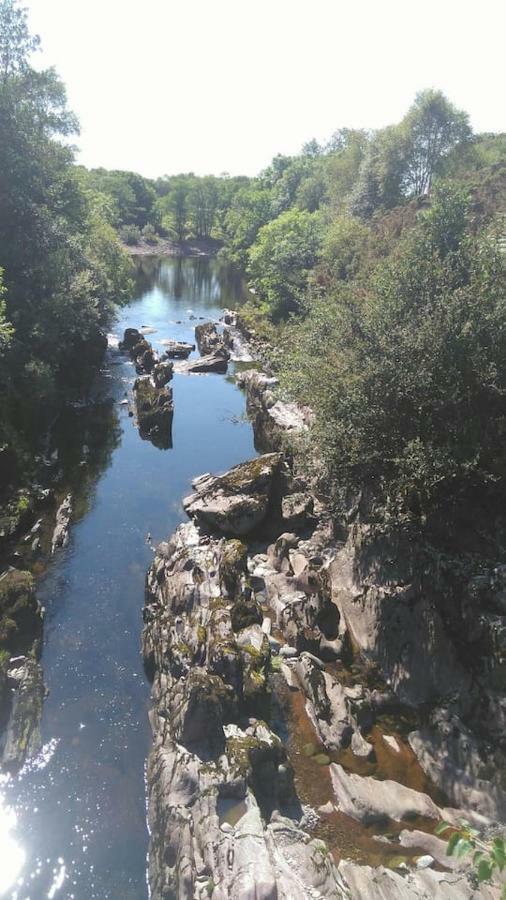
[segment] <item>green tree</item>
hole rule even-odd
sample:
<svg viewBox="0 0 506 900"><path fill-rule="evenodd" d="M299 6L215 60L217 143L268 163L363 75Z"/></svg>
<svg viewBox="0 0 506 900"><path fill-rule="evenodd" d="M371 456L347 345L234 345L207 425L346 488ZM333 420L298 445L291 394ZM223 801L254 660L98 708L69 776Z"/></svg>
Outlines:
<svg viewBox="0 0 506 900"><path fill-rule="evenodd" d="M260 230L257 240L249 253L248 273L259 296L266 304L270 314L274 320L286 317L289 313L299 310L304 299L309 274L317 260L321 244L322 234L320 215L294 209L290 209Z"/></svg>
<svg viewBox="0 0 506 900"><path fill-rule="evenodd" d="M441 91L425 90L416 95L415 101L401 124L406 133L404 188L408 195L420 196L430 193L434 176L442 171L445 159L456 146L467 143L471 136L468 114L452 105Z"/></svg>

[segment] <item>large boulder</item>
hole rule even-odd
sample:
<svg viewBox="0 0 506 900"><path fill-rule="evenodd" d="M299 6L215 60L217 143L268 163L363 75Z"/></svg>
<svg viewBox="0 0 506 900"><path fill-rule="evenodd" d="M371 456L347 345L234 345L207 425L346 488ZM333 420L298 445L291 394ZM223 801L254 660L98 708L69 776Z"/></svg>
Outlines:
<svg viewBox="0 0 506 900"><path fill-rule="evenodd" d="M197 492L184 499L183 504L185 511L201 528L232 536L241 536L252 532L265 518L275 497L277 482L281 465L281 458L279 454L268 454L259 458L240 464L221 476L208 476L193 483Z"/></svg>
<svg viewBox="0 0 506 900"><path fill-rule="evenodd" d="M218 333L215 323L204 323L196 326L195 331L195 337L199 351L202 356L212 355L218 353L228 358L230 355L225 345L223 335Z"/></svg>
<svg viewBox="0 0 506 900"><path fill-rule="evenodd" d="M180 374L202 374L207 373L226 374L228 366L228 354L218 350L211 354L179 364L177 370Z"/></svg>

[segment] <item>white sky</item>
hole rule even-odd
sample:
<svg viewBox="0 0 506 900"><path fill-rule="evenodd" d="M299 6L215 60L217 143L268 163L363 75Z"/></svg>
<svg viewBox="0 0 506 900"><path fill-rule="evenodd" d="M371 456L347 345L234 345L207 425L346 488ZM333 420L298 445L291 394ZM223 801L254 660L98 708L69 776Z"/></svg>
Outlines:
<svg viewBox="0 0 506 900"><path fill-rule="evenodd" d="M198 173L257 174L276 153L295 153L310 138L326 139L339 127L380 127L400 120L420 88L440 87L456 105L468 111L475 131L506 131L505 93L506 3L497 0L228 0L23 0L29 9L31 28L42 36L44 64L54 65L67 85L70 105L81 121L80 161L89 166L129 169L151 176L192 171Z"/></svg>

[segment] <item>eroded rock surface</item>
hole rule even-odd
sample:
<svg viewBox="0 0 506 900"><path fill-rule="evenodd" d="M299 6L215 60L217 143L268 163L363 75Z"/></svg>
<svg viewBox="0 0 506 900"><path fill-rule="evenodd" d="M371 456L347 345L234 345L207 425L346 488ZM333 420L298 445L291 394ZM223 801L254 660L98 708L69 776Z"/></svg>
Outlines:
<svg viewBox="0 0 506 900"><path fill-rule="evenodd" d="M278 454L268 454L254 460L238 465L224 475L195 480L193 484L196 492L183 501L184 510L200 527L232 536L242 536L251 532L263 522L268 512L276 502L276 489L279 485L281 458Z"/></svg>
<svg viewBox="0 0 506 900"><path fill-rule="evenodd" d="M160 545L148 575L143 646L147 668L153 676L153 744L148 767L150 840L149 878L153 898L268 898L346 897L345 886L322 842L312 840L296 823L301 814L294 787L292 771L285 747L261 717L269 711L268 670L271 652L268 639L257 622L234 631L242 621L233 617L237 605L251 602L245 586L245 557L239 542L201 536L193 524L181 525L167 544Z"/></svg>

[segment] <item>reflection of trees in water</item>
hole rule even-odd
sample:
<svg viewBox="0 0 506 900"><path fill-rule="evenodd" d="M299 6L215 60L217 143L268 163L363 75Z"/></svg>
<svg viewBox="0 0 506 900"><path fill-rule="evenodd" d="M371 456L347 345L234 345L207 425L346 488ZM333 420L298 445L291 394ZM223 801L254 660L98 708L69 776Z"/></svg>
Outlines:
<svg viewBox="0 0 506 900"><path fill-rule="evenodd" d="M140 299L151 290L154 284L158 285L164 294L187 303L189 307L196 308L209 305L235 307L246 299L246 290L241 273L229 264L216 259L198 258L163 258L143 257L136 260L136 271L134 300Z"/></svg>
<svg viewBox="0 0 506 900"><path fill-rule="evenodd" d="M83 408L68 408L59 416L52 429L50 452L58 450L58 466L63 476L62 481L66 489L72 491L77 502L76 514L79 518L88 511L95 486L101 476L110 466L113 453L120 443L122 433L117 407L111 398Z"/></svg>
<svg viewBox="0 0 506 900"><path fill-rule="evenodd" d="M141 299L152 290L153 284L157 282L162 263L162 259L158 257L142 257L134 259L134 288L132 296L132 301L137 301Z"/></svg>

